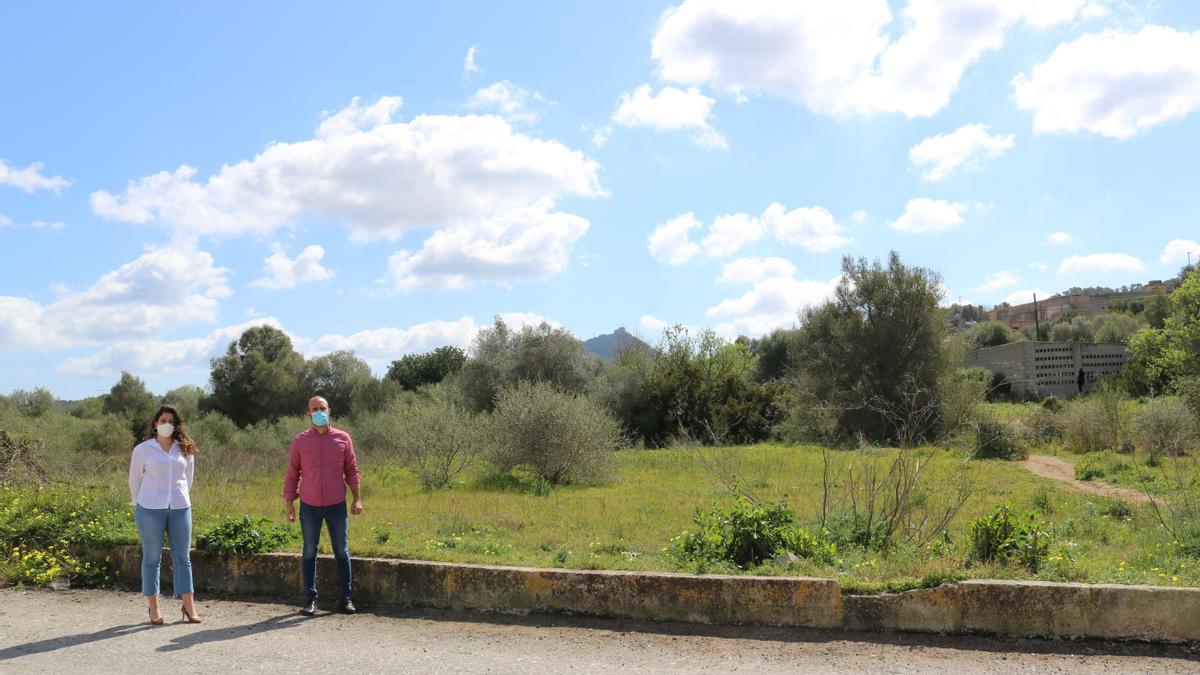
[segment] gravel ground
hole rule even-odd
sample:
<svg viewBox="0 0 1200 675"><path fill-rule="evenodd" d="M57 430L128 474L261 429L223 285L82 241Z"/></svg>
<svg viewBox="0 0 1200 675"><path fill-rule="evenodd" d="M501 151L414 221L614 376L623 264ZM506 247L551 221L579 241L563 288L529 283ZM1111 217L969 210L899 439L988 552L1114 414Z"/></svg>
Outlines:
<svg viewBox="0 0 1200 675"><path fill-rule="evenodd" d="M49 672L220 672L257 671L322 672L347 668L357 672L692 672L739 671L766 672L1200 672L1200 649L1192 646L1086 641L1046 641L1003 638L861 633L787 628L726 627L549 616L518 616L430 610L366 610L353 617L323 612L313 618L301 617L292 605L201 597L198 604L205 623L193 626L178 622L178 600L164 599L165 626L148 626L143 599L137 593L93 590L60 591L0 589L0 673Z"/></svg>

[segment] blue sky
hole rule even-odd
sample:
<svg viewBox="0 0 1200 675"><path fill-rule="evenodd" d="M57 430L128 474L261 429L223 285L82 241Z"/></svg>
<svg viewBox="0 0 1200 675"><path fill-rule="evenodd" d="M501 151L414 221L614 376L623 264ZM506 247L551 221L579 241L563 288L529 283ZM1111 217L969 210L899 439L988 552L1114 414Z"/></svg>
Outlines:
<svg viewBox="0 0 1200 675"><path fill-rule="evenodd" d="M393 358L447 344L465 345L497 314L516 324L548 320L585 339L623 325L653 342L668 323L713 328L727 336L763 334L830 294L843 255L882 257L890 251L942 273L948 300L990 304L1092 284L1117 286L1171 276L1200 249L1200 207L1194 186L1200 162L1200 5L1189 1L1062 0L859 0L843 2L687 2L524 3L440 2L435 9L369 2L336 7L314 3L29 3L0 6L0 324L0 391L45 386L64 399L103 393L127 369L158 391L207 381L208 361L249 325L268 323L286 330L306 356L352 348L381 374Z"/></svg>

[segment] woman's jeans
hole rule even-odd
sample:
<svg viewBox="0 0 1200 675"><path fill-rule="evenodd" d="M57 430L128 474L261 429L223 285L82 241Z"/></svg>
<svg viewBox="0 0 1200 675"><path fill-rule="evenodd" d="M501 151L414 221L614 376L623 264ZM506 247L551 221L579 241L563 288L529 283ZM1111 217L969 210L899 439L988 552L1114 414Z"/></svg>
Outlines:
<svg viewBox="0 0 1200 675"><path fill-rule="evenodd" d="M173 591L176 596L193 593L193 579L189 553L191 541L192 519L190 507L181 509L151 509L136 505L134 515L143 550L141 571L143 595L149 597L158 595L164 531L169 538L172 561Z"/></svg>
<svg viewBox="0 0 1200 675"><path fill-rule="evenodd" d="M351 597L351 563L347 540L348 534L348 519L346 502L324 507L311 506L301 501L299 518L301 526L303 542L302 553L302 577L307 599L312 600L317 597L316 578L317 554L322 524L324 522L328 527L331 546L336 562L341 598L346 599Z"/></svg>

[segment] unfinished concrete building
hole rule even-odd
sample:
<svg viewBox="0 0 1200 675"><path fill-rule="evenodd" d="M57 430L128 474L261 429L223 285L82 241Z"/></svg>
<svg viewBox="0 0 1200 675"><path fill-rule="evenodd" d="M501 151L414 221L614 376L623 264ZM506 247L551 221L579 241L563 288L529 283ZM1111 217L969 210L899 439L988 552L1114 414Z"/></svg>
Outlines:
<svg viewBox="0 0 1200 675"><path fill-rule="evenodd" d="M1103 377L1119 371L1128 359L1127 345L1119 343L1085 343L1026 341L1012 343L970 351L964 357L963 367L983 367L994 374L1001 373L1011 383L1013 392L1042 398L1051 395L1068 398L1087 392Z"/></svg>

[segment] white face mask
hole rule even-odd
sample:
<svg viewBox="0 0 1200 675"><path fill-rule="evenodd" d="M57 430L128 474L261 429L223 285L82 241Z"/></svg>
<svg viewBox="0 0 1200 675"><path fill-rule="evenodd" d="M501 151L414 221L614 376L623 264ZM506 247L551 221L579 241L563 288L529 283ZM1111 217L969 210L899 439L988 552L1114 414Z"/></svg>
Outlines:
<svg viewBox="0 0 1200 675"><path fill-rule="evenodd" d="M165 423L157 426L157 436L164 438L169 438L173 435L175 428L173 424L169 423Z"/></svg>

